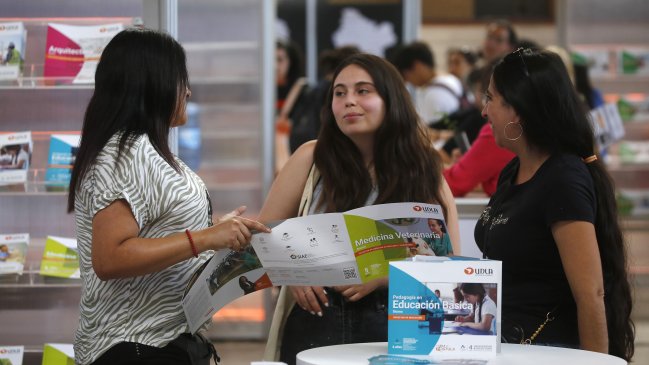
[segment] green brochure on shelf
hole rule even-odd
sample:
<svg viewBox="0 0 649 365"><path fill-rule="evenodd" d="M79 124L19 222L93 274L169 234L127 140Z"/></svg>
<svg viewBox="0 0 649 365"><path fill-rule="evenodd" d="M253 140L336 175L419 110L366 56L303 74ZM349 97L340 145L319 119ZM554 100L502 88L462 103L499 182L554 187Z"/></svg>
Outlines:
<svg viewBox="0 0 649 365"><path fill-rule="evenodd" d="M49 276L69 278L80 278L79 261L76 239L51 236L47 236L43 256L41 263L40 274L44 276Z"/></svg>
<svg viewBox="0 0 649 365"><path fill-rule="evenodd" d="M50 343L45 343L43 351L43 356L42 365L74 365L74 353L72 344Z"/></svg>

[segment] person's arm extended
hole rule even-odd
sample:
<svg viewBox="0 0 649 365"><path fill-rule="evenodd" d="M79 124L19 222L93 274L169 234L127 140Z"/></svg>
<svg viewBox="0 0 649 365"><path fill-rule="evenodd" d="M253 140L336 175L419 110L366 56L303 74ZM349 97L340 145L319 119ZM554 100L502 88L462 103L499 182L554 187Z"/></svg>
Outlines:
<svg viewBox="0 0 649 365"><path fill-rule="evenodd" d="M577 307L577 316L580 344L582 349L604 353L608 353L608 338L604 299L604 289L602 268L595 230L592 223L580 221L560 221L551 226L553 236L556 242L564 269Z"/></svg>
<svg viewBox="0 0 649 365"><path fill-rule="evenodd" d="M461 326L470 328L482 331L487 332L491 330L491 325L494 318L494 316L490 314L486 314L482 316L482 321L478 323L473 322L473 318L471 318L471 321L464 321L461 325Z"/></svg>
<svg viewBox="0 0 649 365"><path fill-rule="evenodd" d="M144 238L138 237L139 227L128 203L123 198L113 202L94 216L92 223L92 263L94 271L100 279L105 280L133 277L157 272L192 257L193 253L192 247L186 234L182 232L159 238ZM214 226L202 230L189 232L198 253L208 250L230 249L238 250L250 243L251 234L249 230L269 231L267 227L258 222L237 216L239 210L234 212L226 219L221 220Z"/></svg>

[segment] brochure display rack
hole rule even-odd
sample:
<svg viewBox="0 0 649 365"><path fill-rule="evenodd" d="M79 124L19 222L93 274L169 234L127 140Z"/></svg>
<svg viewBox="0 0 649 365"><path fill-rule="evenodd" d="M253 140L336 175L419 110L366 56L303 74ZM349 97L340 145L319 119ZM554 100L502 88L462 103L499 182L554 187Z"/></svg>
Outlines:
<svg viewBox="0 0 649 365"><path fill-rule="evenodd" d="M620 1L611 6L599 1L595 4L589 1L578 0L565 3L566 9L565 20L566 44L573 53L573 61L587 66L592 85L601 92L606 103L616 105L623 123L624 134L622 138L609 146L603 155L618 190L618 204L620 208L620 215L630 221L638 222L644 220L644 230L649 229L646 224L646 219L649 215L649 44L646 35L649 30L646 21L647 8L638 8L637 3L632 1Z"/></svg>
<svg viewBox="0 0 649 365"><path fill-rule="evenodd" d="M22 348L22 364L41 364L46 344L72 344L77 324L81 287L77 269L71 266L72 262L58 260L73 257L74 251L68 248L66 238L75 238L74 215L66 213L67 203L66 186L73 155L76 150L86 104L92 94L92 83L78 83L73 76L58 75L46 70L49 61L46 45L49 41L48 29L50 24L58 23L76 27L96 28L104 24L113 24L118 28L141 22L138 17L124 16L93 17L63 2L56 18L51 18L51 5L25 7L24 14L15 9L13 14L2 13L12 18L0 19L0 29L15 28L16 34L0 35L3 60L15 60L0 67L0 92L3 114L0 132L3 162L0 166L0 208L0 236L5 237L27 236L27 242L19 244L10 241L0 276L0 321L0 346ZM105 41L86 39L80 44L100 53ZM77 66L87 80L94 72L92 63L86 62ZM81 60L91 58L84 48L79 56ZM61 248L53 247L59 242L66 244ZM58 57L58 61L70 58L67 56ZM18 153L28 157L20 159Z"/></svg>

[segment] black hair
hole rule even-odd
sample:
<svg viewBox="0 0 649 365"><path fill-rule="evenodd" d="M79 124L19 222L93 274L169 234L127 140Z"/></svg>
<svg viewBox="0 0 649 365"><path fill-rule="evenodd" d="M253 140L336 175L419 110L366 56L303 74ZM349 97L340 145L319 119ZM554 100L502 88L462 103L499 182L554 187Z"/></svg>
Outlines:
<svg viewBox="0 0 649 365"><path fill-rule="evenodd" d="M503 28L507 30L508 36L508 42L511 47L515 48L519 44L519 40L516 32L511 22L505 19L499 19L490 23L490 26L494 25L498 28Z"/></svg>
<svg viewBox="0 0 649 365"><path fill-rule="evenodd" d="M462 47L460 48L452 48L448 50L448 55L454 54L456 53L461 55L469 65L473 66L477 63L478 59L478 55L477 53L472 51L466 47Z"/></svg>
<svg viewBox="0 0 649 365"><path fill-rule="evenodd" d="M573 67L575 79L575 87L580 94L583 98L590 109L592 109L596 106L593 97L593 91L594 89L590 81L588 70L588 66L583 64L575 63L574 62Z"/></svg>
<svg viewBox="0 0 649 365"><path fill-rule="evenodd" d="M345 46L323 51L319 58L319 66L321 75L324 76L333 73L339 64L346 58L354 54L361 52L359 48L355 46Z"/></svg>
<svg viewBox="0 0 649 365"><path fill-rule="evenodd" d="M492 78L496 90L521 118L521 123L527 140L533 147L551 154L558 153L572 154L584 158L594 155L595 151L593 132L585 110L571 82L566 69L561 59L557 54L547 51L534 52L526 50L519 50L506 56L495 66ZM593 180L597 202L595 229L604 278L605 301L608 331L609 353L629 361L634 353L635 328L631 319L632 301L631 289L627 276L627 266L626 249L618 218L613 182L601 160L596 160L586 165Z"/></svg>
<svg viewBox="0 0 649 365"><path fill-rule="evenodd" d="M178 113L179 98L184 97L189 85L185 53L181 45L168 34L142 28L131 28L116 34L103 51L95 73L95 88L85 113L79 149L72 172L68 200L68 212L74 211L75 194L85 175L101 151L112 136L121 132L118 157L127 145L142 135L147 135L154 148L170 166L179 172L179 167L169 147L168 138L172 122Z"/></svg>
<svg viewBox="0 0 649 365"><path fill-rule="evenodd" d="M474 315L478 315L478 322L482 322L482 313L483 301L487 294L483 284L479 283L463 283L459 286L461 291L464 295L469 294L478 296L478 300L477 302L478 308L477 312L474 308Z"/></svg>
<svg viewBox="0 0 649 365"><path fill-rule="evenodd" d="M289 61L289 66L287 76L287 85L292 85L296 80L304 75L304 63L301 49L296 43L288 40L276 40L276 48L285 50L287 54Z"/></svg>
<svg viewBox="0 0 649 365"><path fill-rule="evenodd" d="M393 59L392 62L401 73L412 68L415 62L418 61L432 68L436 66L435 60L433 52L425 42L416 41L404 46L397 50Z"/></svg>

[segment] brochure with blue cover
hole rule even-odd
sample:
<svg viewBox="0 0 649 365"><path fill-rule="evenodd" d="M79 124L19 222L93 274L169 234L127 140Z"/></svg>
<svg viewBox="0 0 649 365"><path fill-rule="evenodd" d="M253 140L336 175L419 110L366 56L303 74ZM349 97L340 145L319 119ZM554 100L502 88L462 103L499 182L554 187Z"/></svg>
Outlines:
<svg viewBox="0 0 649 365"><path fill-rule="evenodd" d="M71 173L76 157L80 140L80 134L53 134L50 139L50 143L45 181L49 185L58 185L66 187L69 183L71 177Z"/></svg>
<svg viewBox="0 0 649 365"><path fill-rule="evenodd" d="M465 359L490 357L499 352L501 311L501 261L457 257L415 256L411 261L402 261L390 262L389 277L388 348L388 354L438 358L460 357Z"/></svg>

